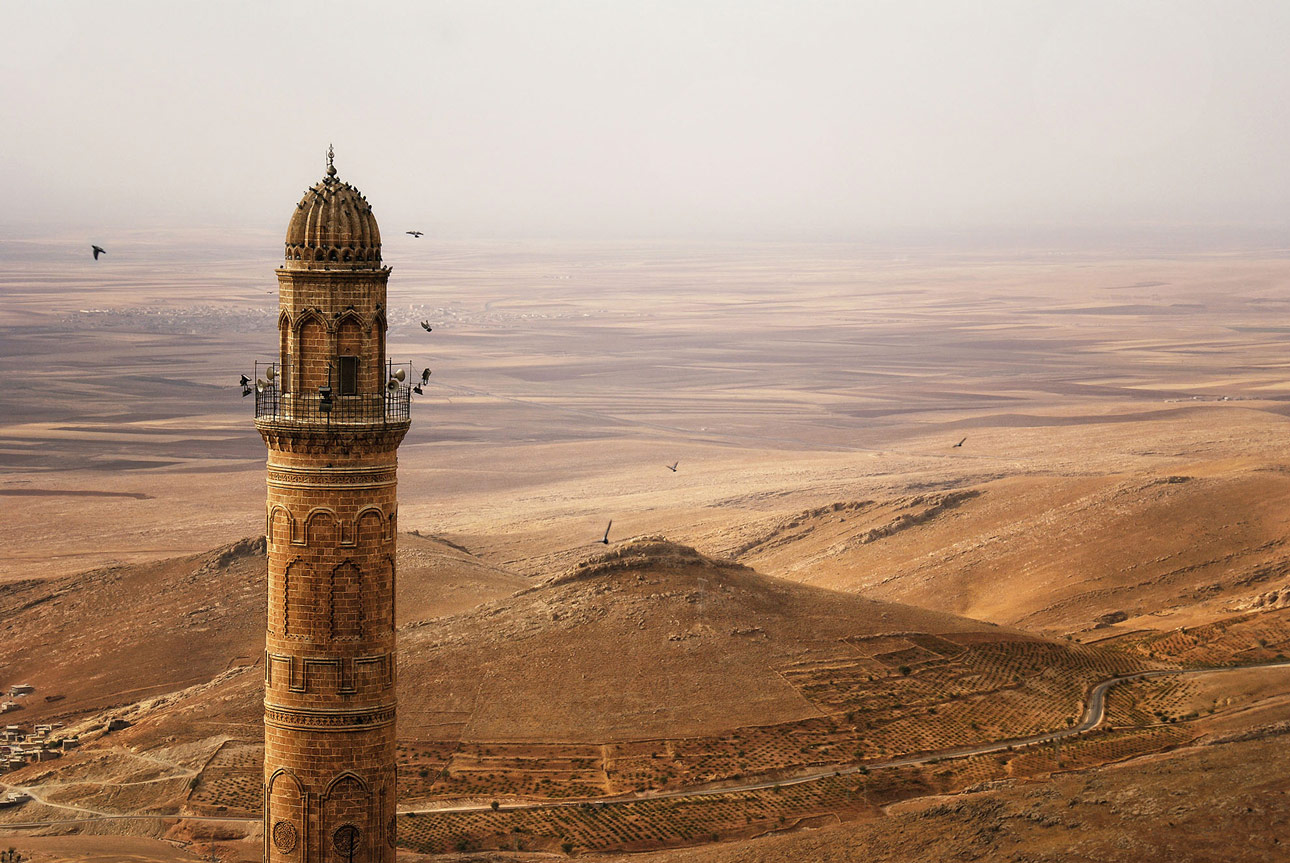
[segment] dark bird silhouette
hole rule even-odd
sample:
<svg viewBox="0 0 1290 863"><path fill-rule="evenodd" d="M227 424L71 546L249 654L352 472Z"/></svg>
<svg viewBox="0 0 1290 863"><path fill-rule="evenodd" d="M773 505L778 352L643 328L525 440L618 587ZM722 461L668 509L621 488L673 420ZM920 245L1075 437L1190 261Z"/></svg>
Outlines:
<svg viewBox="0 0 1290 863"><path fill-rule="evenodd" d="M92 251L94 259L97 260L101 254L106 254L106 250L101 247L92 244Z"/></svg>
<svg viewBox="0 0 1290 863"><path fill-rule="evenodd" d="M240 377L240 385L245 388L250 384L250 380L244 373Z"/></svg>
<svg viewBox="0 0 1290 863"><path fill-rule="evenodd" d="M423 232L419 231L407 231L404 233L411 235L415 238L419 238L423 236Z"/></svg>
<svg viewBox="0 0 1290 863"><path fill-rule="evenodd" d="M423 390L421 385L417 384L412 387L413 392L419 395L424 395Z"/></svg>
<svg viewBox="0 0 1290 863"><path fill-rule="evenodd" d="M966 437L962 439L957 443L952 446L952 448L956 448L961 447L966 440Z"/></svg>
<svg viewBox="0 0 1290 863"><path fill-rule="evenodd" d="M242 396L245 397L249 396L252 392L252 389L248 386L244 385L243 387Z"/></svg>
<svg viewBox="0 0 1290 863"><path fill-rule="evenodd" d="M428 384L431 375L431 371L428 367L422 370L421 380L423 385Z"/></svg>
<svg viewBox="0 0 1290 863"><path fill-rule="evenodd" d="M422 328L428 332L432 332L432 328L428 321L422 321L421 324Z"/></svg>
<svg viewBox="0 0 1290 863"><path fill-rule="evenodd" d="M609 531L612 524L612 518L607 525L603 539L600 541L604 544L609 545Z"/></svg>
<svg viewBox="0 0 1290 863"><path fill-rule="evenodd" d="M669 465L665 465L670 471L675 472L677 471L677 466L679 465L679 461Z"/></svg>

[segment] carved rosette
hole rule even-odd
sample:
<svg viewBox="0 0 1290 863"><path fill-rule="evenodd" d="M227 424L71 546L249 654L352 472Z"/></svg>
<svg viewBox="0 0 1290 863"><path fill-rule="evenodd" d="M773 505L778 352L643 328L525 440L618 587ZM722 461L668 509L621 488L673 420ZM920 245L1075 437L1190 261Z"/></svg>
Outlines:
<svg viewBox="0 0 1290 863"><path fill-rule="evenodd" d="M298 839L298 834L294 825L284 820L278 820L272 828L272 840L275 848L282 853L289 853L295 849Z"/></svg>
<svg viewBox="0 0 1290 863"><path fill-rule="evenodd" d="M335 851L342 856L352 859L352 855L359 850L362 833L356 825L346 823L337 828L332 835L332 844Z"/></svg>

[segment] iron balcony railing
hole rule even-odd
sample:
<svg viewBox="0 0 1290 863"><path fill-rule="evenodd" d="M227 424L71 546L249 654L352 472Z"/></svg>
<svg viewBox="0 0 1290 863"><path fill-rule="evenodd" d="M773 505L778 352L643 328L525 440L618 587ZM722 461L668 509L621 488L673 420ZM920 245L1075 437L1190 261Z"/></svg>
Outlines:
<svg viewBox="0 0 1290 863"><path fill-rule="evenodd" d="M388 382L383 393L371 394L339 395L331 386L304 393L284 392L280 390L276 364L257 364L255 385L255 419L326 425L360 425L385 424L409 420L411 395L410 364L396 366L392 364L388 370ZM402 370L402 381L394 376L397 370Z"/></svg>
<svg viewBox="0 0 1290 863"><path fill-rule="evenodd" d="M331 396L329 401L316 394L280 393L276 387L267 387L256 393L255 419L269 419L316 424L377 424L407 420L410 416L410 386L400 385L396 391L380 395Z"/></svg>

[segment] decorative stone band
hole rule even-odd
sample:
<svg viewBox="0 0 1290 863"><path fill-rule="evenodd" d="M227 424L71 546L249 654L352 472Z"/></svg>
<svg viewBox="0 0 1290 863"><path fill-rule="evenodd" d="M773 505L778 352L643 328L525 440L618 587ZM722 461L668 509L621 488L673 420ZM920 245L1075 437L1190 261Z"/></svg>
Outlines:
<svg viewBox="0 0 1290 863"><path fill-rule="evenodd" d="M396 449L410 427L410 421L406 419L360 424L332 425L294 423L284 420L257 419L256 426L269 448L286 452L320 455L348 455L352 452L392 451Z"/></svg>
<svg viewBox="0 0 1290 863"><path fill-rule="evenodd" d="M393 687L395 680L395 664L393 651L361 656L305 656L289 653L277 653L265 649L265 689L279 688L294 692L336 693L340 694L357 692L361 686L378 685L384 688Z"/></svg>
<svg viewBox="0 0 1290 863"><path fill-rule="evenodd" d="M376 728L392 725L395 720L396 709L394 704L359 709L326 711L284 707L265 702L264 721L266 725L282 729L330 732L343 732Z"/></svg>
<svg viewBox="0 0 1290 863"><path fill-rule="evenodd" d="M336 469L303 469L299 468L277 469L270 465L268 471L268 483L269 487L294 488L332 488L338 486L365 488L389 487L396 485L396 470L392 468L369 469L365 468L357 469L340 468Z"/></svg>

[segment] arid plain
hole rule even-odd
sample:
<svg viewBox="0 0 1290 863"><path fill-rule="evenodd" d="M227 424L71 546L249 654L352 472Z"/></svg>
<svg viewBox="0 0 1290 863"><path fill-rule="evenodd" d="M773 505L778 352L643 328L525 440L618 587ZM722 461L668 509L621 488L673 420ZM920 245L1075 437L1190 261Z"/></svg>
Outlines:
<svg viewBox="0 0 1290 863"><path fill-rule="evenodd" d="M1290 671L1274 665L1290 652L1290 254L1282 250L946 251L793 244L653 245L474 244L387 236L391 357L434 370L400 454L400 843L408 860L565 854L615 860L1277 860L1290 814ZM264 602L264 450L236 380L275 349L277 235L121 236L96 264L81 237L5 240L0 257L1 484L6 540L0 559L0 686L33 685L6 723L60 723L82 746L0 776L32 800L0 811L0 840L43 860L256 860ZM1095 728L1082 728L1090 689L1117 674L1233 666L1267 667L1142 678L1112 688Z"/></svg>

